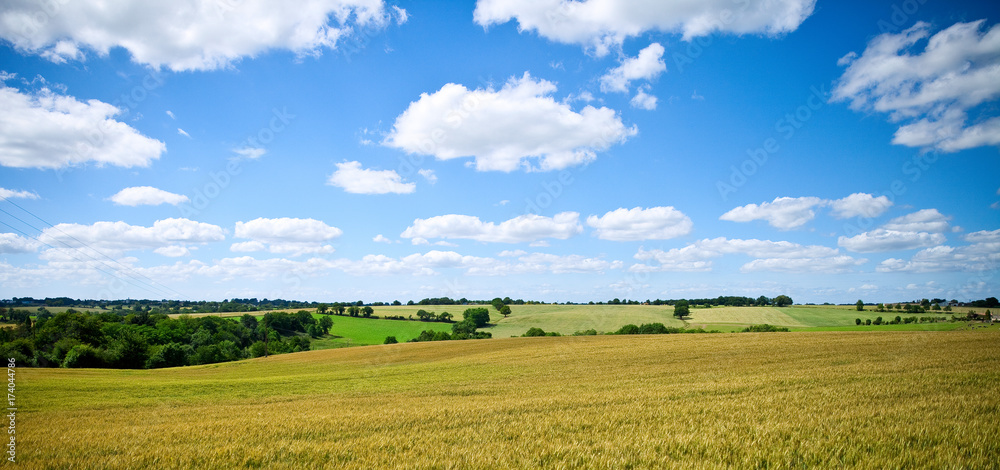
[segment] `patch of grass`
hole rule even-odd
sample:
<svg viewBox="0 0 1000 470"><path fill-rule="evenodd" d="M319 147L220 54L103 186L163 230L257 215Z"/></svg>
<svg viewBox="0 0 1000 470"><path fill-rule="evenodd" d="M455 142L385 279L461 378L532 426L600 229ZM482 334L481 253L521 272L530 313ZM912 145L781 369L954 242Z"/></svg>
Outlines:
<svg viewBox="0 0 1000 470"><path fill-rule="evenodd" d="M208 366L139 371L43 369L18 369L18 458L25 468L196 468L256 467L261 468L664 468L750 467L991 468L1000 454L1000 397L999 329L949 332L849 332L607 336L505 339L402 344L304 352Z"/></svg>

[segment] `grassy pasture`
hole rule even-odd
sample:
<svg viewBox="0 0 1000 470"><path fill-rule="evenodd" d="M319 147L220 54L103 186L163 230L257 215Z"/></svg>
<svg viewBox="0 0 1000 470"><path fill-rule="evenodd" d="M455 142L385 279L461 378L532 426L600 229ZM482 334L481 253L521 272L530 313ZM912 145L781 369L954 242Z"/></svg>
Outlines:
<svg viewBox="0 0 1000 470"><path fill-rule="evenodd" d="M732 467L994 468L1000 451L1000 360L1000 330L949 332L854 332L525 338L388 345L305 352L209 366L140 371L104 370L18 369L18 459L25 468L319 468L571 468Z"/></svg>

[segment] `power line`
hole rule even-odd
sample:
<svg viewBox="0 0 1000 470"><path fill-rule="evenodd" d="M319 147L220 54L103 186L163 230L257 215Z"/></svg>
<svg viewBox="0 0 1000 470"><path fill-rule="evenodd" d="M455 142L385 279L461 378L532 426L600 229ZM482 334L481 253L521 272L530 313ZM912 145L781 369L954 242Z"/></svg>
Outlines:
<svg viewBox="0 0 1000 470"><path fill-rule="evenodd" d="M172 294L182 298L189 298L175 290L156 281L100 251L92 246L63 231L30 211L16 204L8 198L5 201L42 222L49 227L70 238L85 247L100 255L121 267L125 271L124 275L132 278L138 282L142 282L139 277L146 279L150 287L156 287L156 290L143 287L143 289L168 298ZM119 271L105 262L94 257L77 247L71 246L64 241L57 238L55 239L67 248L74 250L103 265L115 271ZM16 216L0 208L1 211L42 234L42 230L28 223ZM57 248L35 237L29 237L51 248ZM12 228L9 224L3 224ZM137 285L129 283L134 286L141 287ZM79 261L84 261L74 257Z"/></svg>

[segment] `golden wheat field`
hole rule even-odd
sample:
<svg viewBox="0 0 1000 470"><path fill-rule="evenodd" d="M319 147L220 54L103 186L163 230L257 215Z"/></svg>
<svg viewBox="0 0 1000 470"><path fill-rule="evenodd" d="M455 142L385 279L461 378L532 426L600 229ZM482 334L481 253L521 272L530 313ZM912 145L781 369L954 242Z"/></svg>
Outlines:
<svg viewBox="0 0 1000 470"><path fill-rule="evenodd" d="M528 338L400 344L307 352L208 366L136 371L104 370L18 369L18 461L26 468L656 468L750 468L854 467L869 468L997 468L1000 454L1000 330L948 332L841 332Z"/></svg>

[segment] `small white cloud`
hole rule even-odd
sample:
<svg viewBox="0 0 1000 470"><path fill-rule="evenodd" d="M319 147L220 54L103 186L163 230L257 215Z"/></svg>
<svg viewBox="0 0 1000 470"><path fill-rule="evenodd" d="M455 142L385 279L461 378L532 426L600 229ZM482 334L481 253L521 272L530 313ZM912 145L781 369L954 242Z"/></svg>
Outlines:
<svg viewBox="0 0 1000 470"><path fill-rule="evenodd" d="M864 217L873 218L882 215L887 209L893 205L887 196L874 197L873 195L865 193L855 193L841 199L831 201L832 210L834 217L842 219L854 217Z"/></svg>
<svg viewBox="0 0 1000 470"><path fill-rule="evenodd" d="M699 95L695 89L692 93L691 98L691 99L696 100L703 100L706 98L702 95Z"/></svg>
<svg viewBox="0 0 1000 470"><path fill-rule="evenodd" d="M392 7L395 14L396 22L398 25L402 25L408 21L408 14L406 10L397 6L393 5Z"/></svg>
<svg viewBox="0 0 1000 470"><path fill-rule="evenodd" d="M24 190L12 190L0 187L0 201L8 199L14 199L18 198L25 199L38 199L39 197L36 193Z"/></svg>
<svg viewBox="0 0 1000 470"><path fill-rule="evenodd" d="M523 250L504 250L497 254L501 257L515 257L522 256L527 254L527 252Z"/></svg>
<svg viewBox="0 0 1000 470"><path fill-rule="evenodd" d="M175 206L182 203L189 202L189 197L173 193L149 186L140 186L125 188L109 198L113 202L118 205L130 206L170 204Z"/></svg>
<svg viewBox="0 0 1000 470"><path fill-rule="evenodd" d="M233 152L243 159L254 160L258 159L263 156L266 152L266 148L250 147L243 147L245 148L233 149Z"/></svg>
<svg viewBox="0 0 1000 470"><path fill-rule="evenodd" d="M946 241L944 235L937 233L899 231L895 230L878 229L873 231L867 232L851 237L839 236L838 245L850 251L862 253L903 250L940 245Z"/></svg>
<svg viewBox="0 0 1000 470"><path fill-rule="evenodd" d="M438 178L433 170L426 169L417 170L419 174L424 177L429 183L433 185L437 182Z"/></svg>
<svg viewBox="0 0 1000 470"><path fill-rule="evenodd" d="M373 239L374 242L391 244L392 240L386 237L381 234L377 234Z"/></svg>
<svg viewBox="0 0 1000 470"><path fill-rule="evenodd" d="M166 110L165 113L172 119L176 119L176 118L173 112L169 110Z"/></svg>
<svg viewBox="0 0 1000 470"><path fill-rule="evenodd" d="M924 209L913 213L890 220L883 228L890 230L905 232L923 232L942 233L949 230L948 220L952 218L945 216L935 209Z"/></svg>
<svg viewBox="0 0 1000 470"><path fill-rule="evenodd" d="M172 246L161 247L154 250L155 253L168 257L181 257L190 255L190 251L188 247L176 245L170 245Z"/></svg>
<svg viewBox="0 0 1000 470"><path fill-rule="evenodd" d="M177 129L179 135L181 135L188 138L192 138L191 137L187 132L180 128Z"/></svg>
<svg viewBox="0 0 1000 470"><path fill-rule="evenodd" d="M645 87L640 87L638 90L636 95L630 100L630 105L635 108L652 111L657 108L658 101L657 97L646 93Z"/></svg>
<svg viewBox="0 0 1000 470"><path fill-rule="evenodd" d="M735 208L720 216L720 220L725 220L737 222L748 222L754 220L766 220L771 226L783 230L788 230L798 228L810 221L815 217L814 207L825 205L826 201L816 197L801 197L797 198L785 197L777 197L771 203L751 204Z"/></svg>
<svg viewBox="0 0 1000 470"><path fill-rule="evenodd" d="M327 184L344 189L347 193L362 194L404 194L413 193L416 188L416 183L403 182L402 177L393 170L379 170L363 169L358 161L336 163L337 169L328 179Z"/></svg>
<svg viewBox="0 0 1000 470"><path fill-rule="evenodd" d="M690 218L680 211L670 206L644 209L640 207L629 209L621 208L608 212L600 217L592 215L587 218L587 225L594 228L594 235L601 239L619 241L658 240L670 239L689 234L692 230L693 224Z"/></svg>
<svg viewBox="0 0 1000 470"><path fill-rule="evenodd" d="M637 57L624 59L619 67L610 70L600 78L600 87L602 92L617 92L626 93L631 82L637 80L651 80L667 70L663 59L664 47L658 43L653 43L640 51Z"/></svg>
<svg viewBox="0 0 1000 470"><path fill-rule="evenodd" d="M456 239L470 239L483 242L508 243L537 242L546 238L567 239L581 232L582 228L579 222L579 214L575 212L563 212L551 217L547 217L531 214L524 215L496 224L492 222L484 223L477 217L465 215L451 214L422 219L418 219L402 233L401 237L414 239L414 245L417 239L424 241L433 238Z"/></svg>

